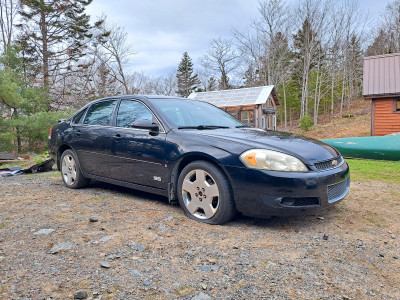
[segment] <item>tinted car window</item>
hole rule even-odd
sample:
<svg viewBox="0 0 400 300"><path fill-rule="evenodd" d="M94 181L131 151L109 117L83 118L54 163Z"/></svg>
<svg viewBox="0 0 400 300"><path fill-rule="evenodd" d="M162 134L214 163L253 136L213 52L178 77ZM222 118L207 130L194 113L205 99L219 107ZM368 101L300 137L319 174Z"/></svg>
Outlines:
<svg viewBox="0 0 400 300"><path fill-rule="evenodd" d="M72 122L73 124L77 124L80 123L82 117L86 111L86 110L87 109L83 110L77 114L73 117Z"/></svg>
<svg viewBox="0 0 400 300"><path fill-rule="evenodd" d="M123 100L120 104L117 117L117 127L124 127L129 128L132 123L137 120L153 120L153 115L145 105L137 101Z"/></svg>
<svg viewBox="0 0 400 300"><path fill-rule="evenodd" d="M84 124L93 125L95 125L108 126L110 121L113 110L116 103L115 99L114 101L104 101L93 104L89 109L86 115L84 122Z"/></svg>

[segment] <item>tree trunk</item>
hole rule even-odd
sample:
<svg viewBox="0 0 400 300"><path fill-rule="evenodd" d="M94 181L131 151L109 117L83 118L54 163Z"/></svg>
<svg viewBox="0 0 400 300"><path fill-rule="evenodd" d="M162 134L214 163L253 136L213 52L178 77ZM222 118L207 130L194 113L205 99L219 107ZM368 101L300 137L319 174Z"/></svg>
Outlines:
<svg viewBox="0 0 400 300"><path fill-rule="evenodd" d="M341 95L340 112L340 117L342 117L343 111L344 100L345 94L344 96L345 91L345 87L346 71L346 67L345 65L344 69L342 81L342 91Z"/></svg>
<svg viewBox="0 0 400 300"><path fill-rule="evenodd" d="M320 63L320 61L318 61L317 70L317 75L315 88L314 99L314 125L317 125L318 123L318 109L319 101L317 100L318 96L319 77Z"/></svg>
<svg viewBox="0 0 400 300"><path fill-rule="evenodd" d="M48 88L49 86L49 63L48 42L48 35L45 12L43 8L41 11L41 14L40 25L42 36L43 56L42 60L43 64L43 79L45 87ZM41 4L44 8L45 5L44 0L41 0Z"/></svg>
<svg viewBox="0 0 400 300"><path fill-rule="evenodd" d="M331 94L331 112L330 114L333 119L334 111L334 88L335 84L334 79L334 70L332 70L332 77Z"/></svg>
<svg viewBox="0 0 400 300"><path fill-rule="evenodd" d="M283 82L283 86L284 102L284 128L286 132L287 130L287 111L286 94L286 88L285 79Z"/></svg>

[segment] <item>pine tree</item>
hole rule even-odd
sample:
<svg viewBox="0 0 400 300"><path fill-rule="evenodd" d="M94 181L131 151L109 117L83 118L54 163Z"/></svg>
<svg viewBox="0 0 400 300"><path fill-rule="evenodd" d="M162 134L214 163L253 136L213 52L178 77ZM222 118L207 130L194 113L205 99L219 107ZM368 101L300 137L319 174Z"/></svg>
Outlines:
<svg viewBox="0 0 400 300"><path fill-rule="evenodd" d="M14 142L18 152L22 152L23 138L32 139L39 131L42 133L43 127L48 127L44 130L48 130L51 121L55 119L49 120L49 114L44 113L48 110L49 96L42 87L29 81L28 79L24 77L21 62L21 58L18 57L18 49L15 47L8 47L4 55L0 57L0 65L2 66L0 70L0 104L4 107L7 112L7 116L3 116L0 120L0 142L6 149L10 147L10 141ZM38 119L36 118L34 122L28 117L33 117L43 112L45 115ZM44 122L46 124L42 127L39 126Z"/></svg>
<svg viewBox="0 0 400 300"><path fill-rule="evenodd" d="M189 96L191 92L197 88L200 83L200 81L197 74L193 74L193 64L191 59L187 52L185 52L180 63L178 67L178 71L176 76L178 81L178 90L177 92L180 96L185 97Z"/></svg>
<svg viewBox="0 0 400 300"><path fill-rule="evenodd" d="M90 4L93 0L21 0L19 12L21 17L21 23L17 25L21 30L20 39L20 45L27 61L30 59L40 60L42 80L48 88L51 84L51 77L64 72L71 72L76 67L75 63L86 54L85 51L88 41L93 36L91 31L92 27L89 23L90 18L85 12L86 6ZM98 26L102 23L98 21L94 26Z"/></svg>

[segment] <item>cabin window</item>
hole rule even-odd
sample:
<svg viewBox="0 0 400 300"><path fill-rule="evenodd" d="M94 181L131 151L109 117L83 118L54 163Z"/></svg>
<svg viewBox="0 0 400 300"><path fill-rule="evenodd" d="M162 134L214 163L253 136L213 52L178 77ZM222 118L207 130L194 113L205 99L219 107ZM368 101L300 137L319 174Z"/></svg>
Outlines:
<svg viewBox="0 0 400 300"><path fill-rule="evenodd" d="M394 99L394 113L400 113L400 98L396 98L398 99Z"/></svg>
<svg viewBox="0 0 400 300"><path fill-rule="evenodd" d="M249 124L250 120L249 111L242 111L241 114L241 121L247 124Z"/></svg>

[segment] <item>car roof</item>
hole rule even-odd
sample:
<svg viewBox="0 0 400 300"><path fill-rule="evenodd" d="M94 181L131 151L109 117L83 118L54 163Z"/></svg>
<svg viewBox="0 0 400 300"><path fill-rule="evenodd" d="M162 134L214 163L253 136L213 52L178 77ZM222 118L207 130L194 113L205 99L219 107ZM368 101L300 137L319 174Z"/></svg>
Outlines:
<svg viewBox="0 0 400 300"><path fill-rule="evenodd" d="M119 99L132 98L141 99L146 98L150 100L157 99L171 99L188 100L192 100L190 99L177 96L173 96L155 95L145 95L129 94L125 94L127 95L122 95L110 96L103 98L94 100L94 101L106 99Z"/></svg>

